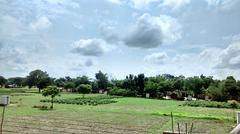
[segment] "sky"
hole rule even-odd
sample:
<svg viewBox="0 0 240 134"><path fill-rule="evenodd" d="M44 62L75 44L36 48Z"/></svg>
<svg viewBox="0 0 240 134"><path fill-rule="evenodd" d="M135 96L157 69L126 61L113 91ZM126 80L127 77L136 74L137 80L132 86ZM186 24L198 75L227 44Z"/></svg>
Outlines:
<svg viewBox="0 0 240 134"><path fill-rule="evenodd" d="M6 77L21 76L26 76L31 70L40 69L47 72L52 77L60 77L69 76L74 77L84 75L94 77L95 73L101 70L110 77L120 79L125 78L126 75L143 73L147 76L153 76L168 73L174 75L194 76L205 75L210 75L217 79L223 79L230 75L240 79L240 0L24 0L0 0L0 74Z"/></svg>

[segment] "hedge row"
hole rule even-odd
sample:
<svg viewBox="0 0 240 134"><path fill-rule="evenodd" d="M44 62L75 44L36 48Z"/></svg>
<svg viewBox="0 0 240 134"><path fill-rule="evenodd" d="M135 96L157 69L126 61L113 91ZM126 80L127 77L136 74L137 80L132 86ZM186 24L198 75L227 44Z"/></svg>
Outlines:
<svg viewBox="0 0 240 134"><path fill-rule="evenodd" d="M190 101L186 102L182 105L185 106L200 107L204 107L219 108L233 108L240 109L240 103L239 103L236 101L224 102L208 101Z"/></svg>

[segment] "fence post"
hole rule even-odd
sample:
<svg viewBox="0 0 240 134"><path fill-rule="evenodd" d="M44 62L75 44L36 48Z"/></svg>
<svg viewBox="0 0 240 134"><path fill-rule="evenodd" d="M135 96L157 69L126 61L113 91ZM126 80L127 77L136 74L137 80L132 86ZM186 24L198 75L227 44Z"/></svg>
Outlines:
<svg viewBox="0 0 240 134"><path fill-rule="evenodd" d="M3 128L4 115L5 111L5 107L4 105L3 110L1 122L1 129L0 134L2 134Z"/></svg>

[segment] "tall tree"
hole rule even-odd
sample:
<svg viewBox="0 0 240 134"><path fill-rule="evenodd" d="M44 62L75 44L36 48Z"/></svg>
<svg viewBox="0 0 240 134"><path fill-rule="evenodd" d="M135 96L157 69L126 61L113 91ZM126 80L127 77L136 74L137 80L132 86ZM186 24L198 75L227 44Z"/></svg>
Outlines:
<svg viewBox="0 0 240 134"><path fill-rule="evenodd" d="M138 94L143 96L145 84L145 78L144 74L138 74L137 80L138 88L139 86L138 90Z"/></svg>
<svg viewBox="0 0 240 134"><path fill-rule="evenodd" d="M0 76L0 86L3 87L7 82L7 80L2 76Z"/></svg>
<svg viewBox="0 0 240 134"><path fill-rule="evenodd" d="M81 84L90 84L91 83L88 77L84 75L80 77L77 77L74 81L75 87L77 87Z"/></svg>
<svg viewBox="0 0 240 134"><path fill-rule="evenodd" d="M108 79L107 74L105 74L100 71L99 72L95 74L95 76L97 80L98 89L101 89L106 90L107 88L108 83Z"/></svg>
<svg viewBox="0 0 240 134"><path fill-rule="evenodd" d="M39 89L39 93L42 91L40 90L46 87L46 86L50 84L51 83L47 80L50 80L48 75L47 72L44 72L40 70L35 70L31 72L30 72L28 76L27 77L27 84L29 87L30 88L33 86L37 86Z"/></svg>
<svg viewBox="0 0 240 134"><path fill-rule="evenodd" d="M237 89L237 84L235 78L232 76L228 76L225 81L224 84L225 91L227 92L231 100L232 99L237 99L239 94L239 93Z"/></svg>

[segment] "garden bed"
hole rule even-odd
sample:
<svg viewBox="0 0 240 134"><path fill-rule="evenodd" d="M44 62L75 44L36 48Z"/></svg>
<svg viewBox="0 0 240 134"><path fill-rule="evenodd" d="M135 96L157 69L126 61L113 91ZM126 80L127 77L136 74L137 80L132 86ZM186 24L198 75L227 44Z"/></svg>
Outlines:
<svg viewBox="0 0 240 134"><path fill-rule="evenodd" d="M55 103L63 104L67 104L84 105L92 105L94 106L104 104L116 103L117 101L113 99L117 98L121 98L117 96L96 96L94 97L83 97L85 98L81 97L75 98L59 99L55 99L54 102ZM47 99L43 99L45 100L40 100L40 102L44 102L51 103L51 100Z"/></svg>

